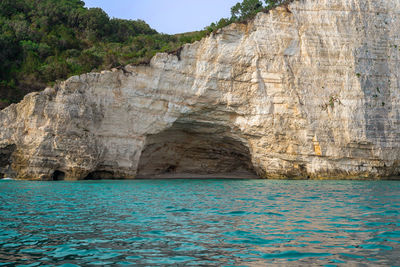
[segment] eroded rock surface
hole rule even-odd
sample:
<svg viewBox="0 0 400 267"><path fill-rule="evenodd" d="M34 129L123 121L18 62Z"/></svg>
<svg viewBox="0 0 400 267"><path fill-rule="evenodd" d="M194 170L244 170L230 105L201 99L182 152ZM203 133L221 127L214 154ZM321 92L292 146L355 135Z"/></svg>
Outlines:
<svg viewBox="0 0 400 267"><path fill-rule="evenodd" d="M396 176L400 173L400 95L399 91L400 5L399 0L299 0L270 12L258 14L254 20L246 24L233 24L198 42L184 47L179 55L157 54L148 66L126 66L125 71L115 70L76 76L44 92L28 94L19 104L11 106L0 112L0 149L3 175L29 179L64 179L129 178L170 174L176 177L180 173L196 175L242 173L268 178L378 178Z"/></svg>

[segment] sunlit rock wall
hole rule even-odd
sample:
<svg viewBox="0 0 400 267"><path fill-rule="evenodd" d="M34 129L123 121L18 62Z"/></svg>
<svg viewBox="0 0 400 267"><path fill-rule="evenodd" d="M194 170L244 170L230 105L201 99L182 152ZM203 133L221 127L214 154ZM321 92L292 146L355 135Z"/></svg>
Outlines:
<svg viewBox="0 0 400 267"><path fill-rule="evenodd" d="M59 179L58 173L64 173L66 179L105 178L134 178L138 176L177 175L204 175L254 173L263 178L380 178L396 176L400 173L399 55L400 51L400 0L300 0L266 13L260 13L248 24L233 24L194 44L185 45L179 55L157 54L148 66L127 66L123 69L75 76L56 86L39 93L28 94L19 104L13 105L0 112L0 175L39 180Z"/></svg>

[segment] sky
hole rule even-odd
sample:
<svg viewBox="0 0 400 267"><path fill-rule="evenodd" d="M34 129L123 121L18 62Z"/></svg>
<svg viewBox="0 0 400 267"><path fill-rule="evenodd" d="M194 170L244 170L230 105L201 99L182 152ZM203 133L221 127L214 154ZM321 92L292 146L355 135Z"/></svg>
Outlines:
<svg viewBox="0 0 400 267"><path fill-rule="evenodd" d="M86 3L86 7L101 7L111 18L132 19L141 19L145 21L153 28L159 32L171 34L195 31L200 30L223 17L230 17L230 8L240 0L82 0Z"/></svg>

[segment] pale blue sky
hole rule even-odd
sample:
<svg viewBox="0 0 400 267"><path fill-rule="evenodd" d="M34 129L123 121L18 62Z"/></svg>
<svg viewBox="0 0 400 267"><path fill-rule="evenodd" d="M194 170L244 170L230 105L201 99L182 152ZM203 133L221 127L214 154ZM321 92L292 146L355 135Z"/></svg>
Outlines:
<svg viewBox="0 0 400 267"><path fill-rule="evenodd" d="M87 7L100 7L111 17L127 19L141 19L147 22L153 28L159 32L172 34L200 30L223 17L230 17L230 8L241 0L83 0Z"/></svg>

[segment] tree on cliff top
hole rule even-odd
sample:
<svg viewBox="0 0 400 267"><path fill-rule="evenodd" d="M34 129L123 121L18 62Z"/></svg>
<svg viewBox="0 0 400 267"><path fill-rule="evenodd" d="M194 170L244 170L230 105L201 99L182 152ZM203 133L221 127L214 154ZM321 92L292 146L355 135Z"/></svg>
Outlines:
<svg viewBox="0 0 400 267"><path fill-rule="evenodd" d="M0 0L0 108L11 102L17 102L27 93L41 89L58 79L65 79L72 75L108 68L121 64L135 63L151 57L157 51L171 47L178 41L174 36L166 36L158 33L142 20L133 20L111 19L101 8L85 8L82 0Z"/></svg>
<svg viewBox="0 0 400 267"><path fill-rule="evenodd" d="M256 14L261 11L272 8L276 6L285 2L287 1L283 0L264 0L265 6L263 4L261 0L244 0L240 3L238 3L231 8L231 21L238 21L253 17Z"/></svg>
<svg viewBox="0 0 400 267"><path fill-rule="evenodd" d="M234 21L246 18L254 15L259 12L263 9L263 5L261 1L259 0L243 0L243 2L242 3L238 3L231 8L231 17Z"/></svg>
<svg viewBox="0 0 400 267"><path fill-rule="evenodd" d="M237 22L245 21L252 18L259 12L265 12L281 4L292 2L294 0L264 0L264 6L262 0L244 0L236 4L231 8L231 18L222 18L217 22L210 25L205 28L208 33L210 33L226 26L232 23Z"/></svg>

